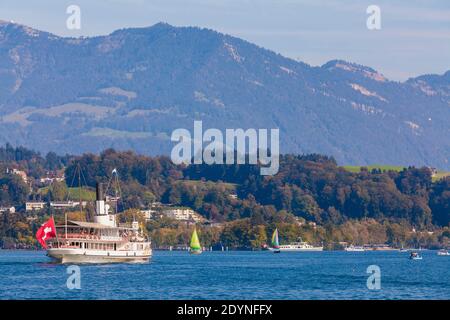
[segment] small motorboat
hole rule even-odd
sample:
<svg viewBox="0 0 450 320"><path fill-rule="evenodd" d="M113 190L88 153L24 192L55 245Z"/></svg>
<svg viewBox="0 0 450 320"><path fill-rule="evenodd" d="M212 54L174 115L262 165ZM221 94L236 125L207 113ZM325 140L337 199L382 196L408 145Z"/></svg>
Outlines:
<svg viewBox="0 0 450 320"><path fill-rule="evenodd" d="M437 255L440 256L450 256L450 253L448 251L444 250L439 250L441 251L438 251Z"/></svg>
<svg viewBox="0 0 450 320"><path fill-rule="evenodd" d="M411 252L410 257L411 260L422 260L422 256L420 256L418 252Z"/></svg>

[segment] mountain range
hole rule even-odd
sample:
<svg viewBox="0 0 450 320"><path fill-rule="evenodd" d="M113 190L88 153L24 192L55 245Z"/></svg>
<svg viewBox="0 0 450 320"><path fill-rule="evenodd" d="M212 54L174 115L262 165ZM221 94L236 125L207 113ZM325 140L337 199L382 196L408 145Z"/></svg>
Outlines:
<svg viewBox="0 0 450 320"><path fill-rule="evenodd" d="M330 61L321 66L313 66L291 59L238 38L198 27L176 27L163 23L144 28L121 29L105 36L73 38L59 36L14 23L0 22L0 142L31 147L42 152L72 153L97 152L106 148L131 149L144 154L169 154L174 144L169 138L175 128L193 129L193 120L203 120L203 128L279 128L282 153L319 153L334 156L339 164L360 165L370 164L425 165L450 170L450 70L442 75L423 75L403 82L391 81L372 68L341 60Z"/></svg>

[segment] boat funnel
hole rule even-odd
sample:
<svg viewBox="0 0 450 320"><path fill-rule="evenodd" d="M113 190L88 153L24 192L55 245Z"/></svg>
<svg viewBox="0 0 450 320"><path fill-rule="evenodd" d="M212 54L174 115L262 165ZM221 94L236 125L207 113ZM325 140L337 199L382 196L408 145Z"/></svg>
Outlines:
<svg viewBox="0 0 450 320"><path fill-rule="evenodd" d="M101 201L104 200L103 189L103 184L101 182L97 182L96 187L96 199L97 201Z"/></svg>
<svg viewBox="0 0 450 320"><path fill-rule="evenodd" d="M109 206L105 201L105 197L103 189L103 184L99 182L98 182L96 186L96 213L94 216L94 222L107 226L112 227L116 227L116 220L114 215L109 214Z"/></svg>

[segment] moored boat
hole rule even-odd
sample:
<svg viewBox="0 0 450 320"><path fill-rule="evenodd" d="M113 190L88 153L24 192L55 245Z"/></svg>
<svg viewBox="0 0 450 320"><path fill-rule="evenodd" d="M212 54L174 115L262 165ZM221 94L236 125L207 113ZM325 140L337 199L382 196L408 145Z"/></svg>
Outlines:
<svg viewBox="0 0 450 320"><path fill-rule="evenodd" d="M448 251L444 250L439 250L437 253L438 256L450 256L450 253Z"/></svg>
<svg viewBox="0 0 450 320"><path fill-rule="evenodd" d="M351 245L347 247L344 250L348 252L364 252L365 250L363 246L357 246Z"/></svg>

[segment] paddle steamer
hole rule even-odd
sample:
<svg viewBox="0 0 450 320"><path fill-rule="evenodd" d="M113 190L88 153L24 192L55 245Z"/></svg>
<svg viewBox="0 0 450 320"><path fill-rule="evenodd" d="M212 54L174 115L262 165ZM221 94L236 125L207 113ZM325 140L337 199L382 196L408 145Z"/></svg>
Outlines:
<svg viewBox="0 0 450 320"><path fill-rule="evenodd" d="M116 214L112 214L110 210L110 206L106 203L102 188L102 184L98 183L96 189L96 208L93 222L75 221L66 221L64 225L56 225L56 237L50 240L47 251L47 255L57 261L63 263L113 263L117 262L138 263L148 262L152 254L151 243L144 235L137 221L133 221L131 225L118 224L116 220Z"/></svg>

